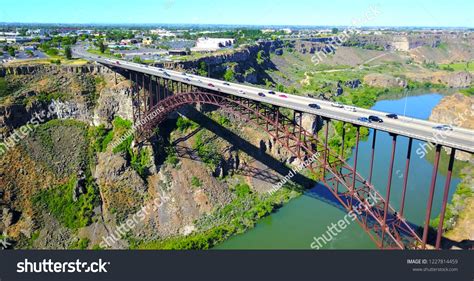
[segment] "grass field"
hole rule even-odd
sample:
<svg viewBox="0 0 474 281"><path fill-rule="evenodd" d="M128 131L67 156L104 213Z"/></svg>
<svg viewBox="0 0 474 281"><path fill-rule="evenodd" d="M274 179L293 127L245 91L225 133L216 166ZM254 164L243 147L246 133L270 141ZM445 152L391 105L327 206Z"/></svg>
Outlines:
<svg viewBox="0 0 474 281"><path fill-rule="evenodd" d="M467 71L474 72L474 61L470 61L472 62L462 62L447 64L441 64L439 65L440 69L450 70L455 71Z"/></svg>

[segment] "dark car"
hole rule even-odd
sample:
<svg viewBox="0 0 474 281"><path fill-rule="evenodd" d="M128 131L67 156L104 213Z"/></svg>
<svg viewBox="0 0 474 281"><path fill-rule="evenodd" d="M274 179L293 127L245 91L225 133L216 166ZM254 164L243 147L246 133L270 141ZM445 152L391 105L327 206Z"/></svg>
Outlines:
<svg viewBox="0 0 474 281"><path fill-rule="evenodd" d="M367 123L370 123L371 122L369 118L363 117L359 117L358 120L359 121Z"/></svg>
<svg viewBox="0 0 474 281"><path fill-rule="evenodd" d="M226 82L224 82L223 85L230 86L230 84Z"/></svg>
<svg viewBox="0 0 474 281"><path fill-rule="evenodd" d="M274 95L277 94L273 91L268 91L268 94Z"/></svg>
<svg viewBox="0 0 474 281"><path fill-rule="evenodd" d="M258 96L262 97L266 97L264 93L260 92L259 91Z"/></svg>
<svg viewBox="0 0 474 281"><path fill-rule="evenodd" d="M383 121L384 120L378 117L379 116L372 115L367 118L372 122L382 123Z"/></svg>
<svg viewBox="0 0 474 281"><path fill-rule="evenodd" d="M120 62L118 61L115 62L117 63L115 64L120 65Z"/></svg>
<svg viewBox="0 0 474 281"><path fill-rule="evenodd" d="M211 83L209 83L208 85L209 87L213 87L215 86Z"/></svg>
<svg viewBox="0 0 474 281"><path fill-rule="evenodd" d="M393 113L389 113L391 114L388 114L385 116L391 119L398 119L398 115Z"/></svg>
<svg viewBox="0 0 474 281"><path fill-rule="evenodd" d="M315 109L320 109L320 106L318 104L312 103L307 105L310 106L308 107Z"/></svg>
<svg viewBox="0 0 474 281"><path fill-rule="evenodd" d="M171 75L169 73L165 72L163 72L165 76L166 76L170 77Z"/></svg>

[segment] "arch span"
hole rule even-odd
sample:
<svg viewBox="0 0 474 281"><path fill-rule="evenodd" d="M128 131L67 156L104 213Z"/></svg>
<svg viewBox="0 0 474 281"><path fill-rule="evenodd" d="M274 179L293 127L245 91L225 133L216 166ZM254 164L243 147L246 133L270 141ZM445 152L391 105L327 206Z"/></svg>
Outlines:
<svg viewBox="0 0 474 281"><path fill-rule="evenodd" d="M307 167L311 172L319 175L319 179L332 193L346 210L354 215L357 221L369 235L379 248L392 249L417 248L421 241L419 235L410 224L391 207L374 187L357 172L355 167L351 167L340 154L328 148L328 125L330 120L326 119L325 133L325 139L319 139L317 134L313 134L304 129L302 125L302 112L294 112L293 119L281 113L279 108L247 99L222 94L199 91L194 91L175 94L168 96L149 108L141 119L145 121L138 129L137 136L141 141L149 137L154 128L166 119L168 115L185 105L204 104L214 105L244 121L251 123L264 131L276 142L286 149L291 155L299 159L301 163L312 158L316 161L307 161ZM357 137L359 137L359 128L357 128Z"/></svg>

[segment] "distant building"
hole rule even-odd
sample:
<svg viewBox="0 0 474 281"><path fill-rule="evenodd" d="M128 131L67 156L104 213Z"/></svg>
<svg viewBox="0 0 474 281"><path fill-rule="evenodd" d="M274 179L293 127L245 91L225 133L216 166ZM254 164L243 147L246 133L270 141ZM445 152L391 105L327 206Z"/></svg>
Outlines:
<svg viewBox="0 0 474 281"><path fill-rule="evenodd" d="M147 46L152 44L153 43L153 39L150 37L144 37L142 40L142 44L144 45L148 45Z"/></svg>
<svg viewBox="0 0 474 281"><path fill-rule="evenodd" d="M134 39L123 39L120 41L120 45L128 45L137 44L138 42L138 40Z"/></svg>
<svg viewBox="0 0 474 281"><path fill-rule="evenodd" d="M156 29L154 30L150 30L150 33L156 35L158 35L160 37L176 37L176 34L173 33L167 30L163 29Z"/></svg>
<svg viewBox="0 0 474 281"><path fill-rule="evenodd" d="M191 51L200 52L211 52L219 50L220 49L233 47L235 40L230 38L213 38L203 37L198 39L197 38L195 47L191 48Z"/></svg>
<svg viewBox="0 0 474 281"><path fill-rule="evenodd" d="M190 53L191 52L184 49L172 49L174 50L169 50L168 53L169 55L173 55L180 56L189 55Z"/></svg>
<svg viewBox="0 0 474 281"><path fill-rule="evenodd" d="M32 41L32 39L31 37L17 36L4 36L0 35L0 42L4 42L8 44L23 43Z"/></svg>

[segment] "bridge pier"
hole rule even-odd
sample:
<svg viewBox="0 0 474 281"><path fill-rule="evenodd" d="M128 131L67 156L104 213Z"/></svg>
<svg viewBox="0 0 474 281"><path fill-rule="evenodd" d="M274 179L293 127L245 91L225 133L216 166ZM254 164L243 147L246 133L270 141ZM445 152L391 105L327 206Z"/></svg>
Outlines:
<svg viewBox="0 0 474 281"><path fill-rule="evenodd" d="M384 243L384 239L385 233L387 230L387 217L389 209L389 206L391 191L392 178L393 174L394 161L396 146L397 135L395 134L391 134L392 138L392 148L390 164L389 163L388 180L386 194L384 205L384 211L382 227L382 233L381 246L383 249Z"/></svg>
<svg viewBox="0 0 474 281"><path fill-rule="evenodd" d="M402 195L399 212L399 217L403 217L405 201L406 193L407 189L408 177L410 165L411 155L413 140L412 138L409 138L408 148L407 150L406 163L404 173L404 178L403 182Z"/></svg>
<svg viewBox="0 0 474 281"><path fill-rule="evenodd" d="M435 160L433 169L431 182L430 186L430 190L428 202L426 214L423 234L422 243L422 249L426 249L427 238L428 240L429 225L432 208L436 183L439 163L440 157L441 145L436 145L436 149Z"/></svg>
<svg viewBox="0 0 474 281"><path fill-rule="evenodd" d="M438 226L437 233L435 248L440 250L441 243L441 239L443 232L443 226L445 215L446 210L446 206L448 202L449 190L450 187L453 168L455 157L455 155L456 149L452 148L451 151L447 174L444 189L442 204Z"/></svg>

